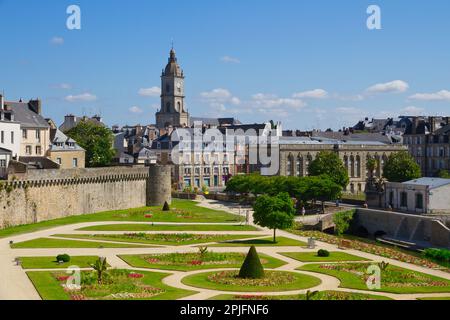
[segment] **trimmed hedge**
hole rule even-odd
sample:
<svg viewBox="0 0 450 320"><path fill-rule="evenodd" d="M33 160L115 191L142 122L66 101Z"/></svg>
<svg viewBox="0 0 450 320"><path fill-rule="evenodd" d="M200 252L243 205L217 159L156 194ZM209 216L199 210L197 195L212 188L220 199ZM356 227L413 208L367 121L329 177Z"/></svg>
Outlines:
<svg viewBox="0 0 450 320"><path fill-rule="evenodd" d="M424 252L424 256L431 259L442 262L450 263L450 250L445 249L441 249L431 248L430 249L426 249Z"/></svg>
<svg viewBox="0 0 450 320"><path fill-rule="evenodd" d="M249 251L243 264L241 268L238 276L239 278L250 279L260 279L264 278L265 274L264 273L264 269L260 261L260 259L256 250L255 246L252 246Z"/></svg>
<svg viewBox="0 0 450 320"><path fill-rule="evenodd" d="M320 249L317 254L319 258L320 257L328 257L330 256L330 252L326 250L322 249Z"/></svg>
<svg viewBox="0 0 450 320"><path fill-rule="evenodd" d="M57 256L56 257L56 261L58 262L62 261L62 262L66 263L70 262L71 259L69 255L67 254L61 254Z"/></svg>

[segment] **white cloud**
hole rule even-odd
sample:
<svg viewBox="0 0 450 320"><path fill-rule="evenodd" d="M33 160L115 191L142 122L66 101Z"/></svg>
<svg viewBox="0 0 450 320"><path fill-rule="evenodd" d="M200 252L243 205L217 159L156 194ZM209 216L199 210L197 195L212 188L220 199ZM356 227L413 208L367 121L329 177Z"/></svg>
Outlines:
<svg viewBox="0 0 450 320"><path fill-rule="evenodd" d="M414 116L423 115L425 110L424 108L421 108L413 106L408 106L400 110L400 113L403 115Z"/></svg>
<svg viewBox="0 0 450 320"><path fill-rule="evenodd" d="M60 45L64 44L64 38L55 36L56 37L53 37L50 41L51 44L56 45Z"/></svg>
<svg viewBox="0 0 450 320"><path fill-rule="evenodd" d="M252 101L250 102L260 108L271 108L284 107L288 107L296 109L300 109L306 106L305 102L299 99L289 98L279 98L278 96L271 94L258 93L252 96Z"/></svg>
<svg viewBox="0 0 450 320"><path fill-rule="evenodd" d="M317 89L308 91L302 92L300 92L293 94L293 98L297 98L301 99L302 98L321 99L325 98L328 96L328 92L322 89Z"/></svg>
<svg viewBox="0 0 450 320"><path fill-rule="evenodd" d="M65 100L69 102L90 102L98 100L96 99L98 98L94 95L89 93L82 93L84 94L74 95L70 95L65 97Z"/></svg>
<svg viewBox="0 0 450 320"><path fill-rule="evenodd" d="M65 90L72 89L72 85L67 83L61 83L59 84L53 85L52 88L57 89L63 89Z"/></svg>
<svg viewBox="0 0 450 320"><path fill-rule="evenodd" d="M149 88L143 88L139 89L138 93L140 96L153 97L157 97L161 95L161 88L156 86Z"/></svg>
<svg viewBox="0 0 450 320"><path fill-rule="evenodd" d="M347 95L335 94L334 93L333 98L344 101L362 101L365 99L364 95L360 94L352 95Z"/></svg>
<svg viewBox="0 0 450 320"><path fill-rule="evenodd" d="M140 108L136 106L134 106L129 109L129 110L131 113L138 114L143 113L143 110Z"/></svg>
<svg viewBox="0 0 450 320"><path fill-rule="evenodd" d="M367 88L366 92L375 94L380 93L401 93L407 91L409 88L409 84L404 81L400 80L395 80L395 81L384 83L380 83Z"/></svg>
<svg viewBox="0 0 450 320"><path fill-rule="evenodd" d="M335 110L339 113L351 115L358 115L363 114L363 111L357 108L353 107L340 107Z"/></svg>
<svg viewBox="0 0 450 320"><path fill-rule="evenodd" d="M239 64L241 61L239 59L229 56L225 56L220 59L220 60L225 63L230 63Z"/></svg>
<svg viewBox="0 0 450 320"><path fill-rule="evenodd" d="M210 91L200 93L200 97L201 97L203 101L209 104L211 108L213 108L218 111L223 112L226 110L226 105L232 105L236 106L241 104L241 100L237 97L232 94L229 90L221 88L217 88Z"/></svg>
<svg viewBox="0 0 450 320"><path fill-rule="evenodd" d="M441 90L441 91L434 93L421 93L415 94L409 97L409 99L419 100L428 101L450 101L450 91L446 90Z"/></svg>

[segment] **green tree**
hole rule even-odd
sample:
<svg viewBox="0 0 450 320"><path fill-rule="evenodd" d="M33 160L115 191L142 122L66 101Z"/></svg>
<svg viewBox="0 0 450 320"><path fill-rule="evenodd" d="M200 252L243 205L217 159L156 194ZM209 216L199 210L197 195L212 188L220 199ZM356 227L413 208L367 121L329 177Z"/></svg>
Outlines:
<svg viewBox="0 0 450 320"><path fill-rule="evenodd" d="M273 229L273 240L276 244L276 229L282 229L289 228L293 225L294 221L295 210L293 204L293 202L288 193L281 193L273 197L266 195L259 196L256 200L253 207L254 211L253 218L255 223L262 227Z"/></svg>
<svg viewBox="0 0 450 320"><path fill-rule="evenodd" d="M440 170L438 174L438 176L439 178L450 179L450 172L446 170Z"/></svg>
<svg viewBox="0 0 450 320"><path fill-rule="evenodd" d="M353 219L355 211L354 210L350 210L350 211L341 212L337 213L333 216L333 221L335 225L335 231L336 235L340 236L346 232L350 227L350 225Z"/></svg>
<svg viewBox="0 0 450 320"><path fill-rule="evenodd" d="M88 121L83 121L67 132L67 136L75 140L86 152L86 167L101 167L110 165L115 153L113 147L113 136L112 131L105 127Z"/></svg>
<svg viewBox="0 0 450 320"><path fill-rule="evenodd" d="M421 177L421 170L419 165L415 161L413 157L406 151L401 151L403 152L394 153L390 155L388 159L384 165L383 171L383 175L388 181L393 182L403 182L419 178Z"/></svg>
<svg viewBox="0 0 450 320"><path fill-rule="evenodd" d="M309 165L309 172L310 176L314 176L327 175L337 184L344 188L348 185L349 181L348 173L342 161L339 157L337 153L330 151L321 151L317 156Z"/></svg>
<svg viewBox="0 0 450 320"><path fill-rule="evenodd" d="M376 170L378 165L377 161L374 157L370 156L367 158L366 167L368 171L369 177L369 178L373 178L374 171Z"/></svg>

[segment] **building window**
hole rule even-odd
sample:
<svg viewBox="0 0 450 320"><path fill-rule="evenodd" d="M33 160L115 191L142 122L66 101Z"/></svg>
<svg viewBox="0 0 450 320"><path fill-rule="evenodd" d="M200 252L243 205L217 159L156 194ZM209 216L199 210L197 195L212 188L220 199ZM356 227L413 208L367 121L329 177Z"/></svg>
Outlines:
<svg viewBox="0 0 450 320"><path fill-rule="evenodd" d="M57 158L57 161L56 161L60 166L62 163L62 159L61 158Z"/></svg>
<svg viewBox="0 0 450 320"><path fill-rule="evenodd" d="M2 168L6 168L6 160L5 159L1 159L0 162L0 167Z"/></svg>
<svg viewBox="0 0 450 320"><path fill-rule="evenodd" d="M401 192L400 197L400 207L406 208L408 205L408 196L406 192Z"/></svg>
<svg viewBox="0 0 450 320"><path fill-rule="evenodd" d="M39 129L37 129L36 132L36 140L40 142L41 137L41 133Z"/></svg>
<svg viewBox="0 0 450 320"><path fill-rule="evenodd" d="M77 168L78 166L78 159L77 158L73 158L72 163L74 168Z"/></svg>
<svg viewBox="0 0 450 320"><path fill-rule="evenodd" d="M22 135L23 139L27 139L27 129L23 129L22 131Z"/></svg>
<svg viewBox="0 0 450 320"><path fill-rule="evenodd" d="M416 209L423 209L423 195L421 194L416 194Z"/></svg>
<svg viewBox="0 0 450 320"><path fill-rule="evenodd" d="M389 194L389 205L392 209L394 205L394 193L392 190Z"/></svg>
<svg viewBox="0 0 450 320"><path fill-rule="evenodd" d="M4 131L1 131L1 135L0 140L3 145L4 142Z"/></svg>
<svg viewBox="0 0 450 320"><path fill-rule="evenodd" d="M27 155L31 155L32 153L32 146L26 146L26 153Z"/></svg>
<svg viewBox="0 0 450 320"><path fill-rule="evenodd" d="M36 148L36 155L41 155L41 147L40 146L36 146L35 150Z"/></svg>

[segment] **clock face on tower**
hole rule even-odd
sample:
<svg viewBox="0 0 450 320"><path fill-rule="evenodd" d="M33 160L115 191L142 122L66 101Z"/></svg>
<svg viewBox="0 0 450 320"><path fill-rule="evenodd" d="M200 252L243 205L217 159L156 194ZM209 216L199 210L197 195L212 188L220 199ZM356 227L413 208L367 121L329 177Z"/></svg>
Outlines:
<svg viewBox="0 0 450 320"><path fill-rule="evenodd" d="M178 93L181 93L182 91L182 83L181 81L177 81L176 86Z"/></svg>

